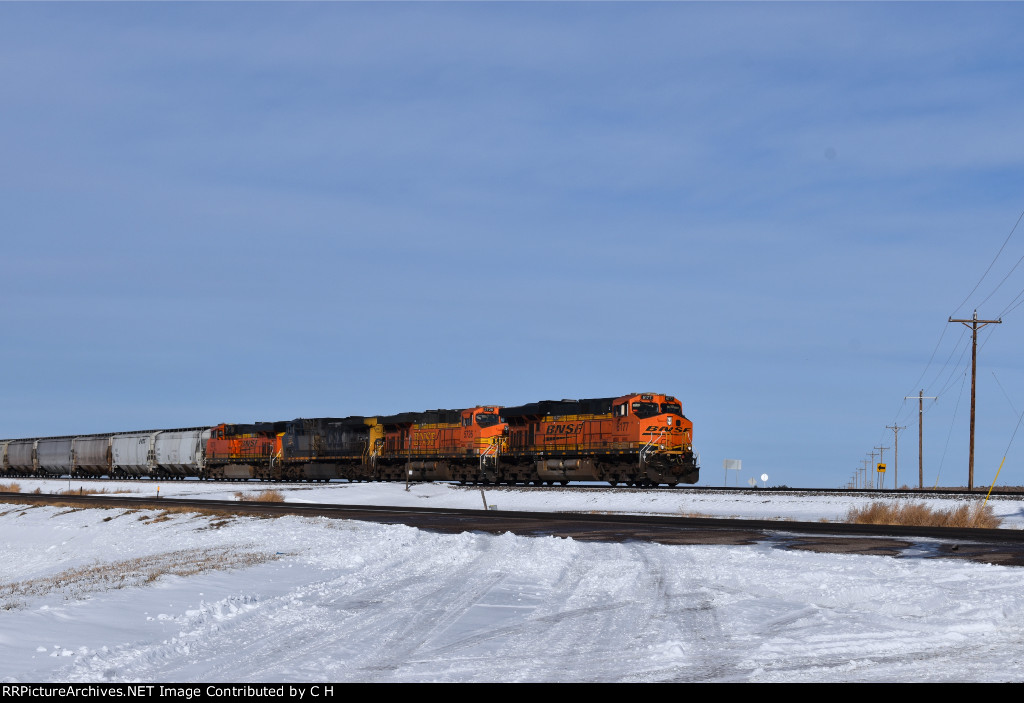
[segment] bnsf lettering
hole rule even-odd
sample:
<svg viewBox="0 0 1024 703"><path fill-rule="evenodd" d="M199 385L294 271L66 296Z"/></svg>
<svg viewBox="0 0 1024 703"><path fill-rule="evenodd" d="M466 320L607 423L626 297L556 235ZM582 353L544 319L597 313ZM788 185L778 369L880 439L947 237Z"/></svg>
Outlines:
<svg viewBox="0 0 1024 703"><path fill-rule="evenodd" d="M431 441L437 438L437 431L422 431L415 433L415 441Z"/></svg>
<svg viewBox="0 0 1024 703"><path fill-rule="evenodd" d="M242 439L240 445L242 450L254 449L257 448L259 441L257 438L251 438L247 439Z"/></svg>
<svg viewBox="0 0 1024 703"><path fill-rule="evenodd" d="M676 434L680 435L690 430L679 426L664 426L650 425L642 433L642 435L671 434Z"/></svg>
<svg viewBox="0 0 1024 703"><path fill-rule="evenodd" d="M546 435L571 434L581 433L585 423L583 421L576 424L549 424L546 431Z"/></svg>

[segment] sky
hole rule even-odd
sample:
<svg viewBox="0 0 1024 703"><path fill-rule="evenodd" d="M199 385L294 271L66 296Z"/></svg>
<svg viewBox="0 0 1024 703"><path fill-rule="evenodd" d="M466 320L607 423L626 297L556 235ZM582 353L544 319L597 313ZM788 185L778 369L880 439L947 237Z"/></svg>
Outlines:
<svg viewBox="0 0 1024 703"><path fill-rule="evenodd" d="M1015 352L1024 338L1016 296L1024 290L1024 227L1014 230L1024 208L1024 51L1019 40L1024 6L1014 3L4 3L0 5L0 227L3 236L0 321L0 436L23 437L422 410L664 391L682 400L709 485L724 482L723 459L743 461L731 483L768 473L770 485L846 486L882 446L892 486L894 426L899 427L899 484L917 485L917 396L925 392L924 484L967 483L970 350L966 327L947 318L1003 319L979 332L975 485L989 484L1005 455L1000 484L1024 484L1024 453L1014 434L1024 405L1024 378Z"/></svg>
<svg viewBox="0 0 1024 703"><path fill-rule="evenodd" d="M669 545L632 541L620 543L483 533L439 534L398 525L290 516L274 518L51 507L0 504L0 683L444 682L513 681L602 682L923 682L1020 681L1024 586L1019 568L928 556L931 540L921 540L895 557L777 549L765 542L742 545ZM806 497L712 492L528 491L488 490L488 499L504 510L602 510L669 515L696 509L712 515L811 520L840 517L847 506L872 500L858 494ZM477 489L437 484L419 485L336 483L282 488L287 501L482 509ZM168 495L225 498L258 486L190 481L164 485ZM1020 500L992 500L1010 529L1021 529ZM21 489L60 490L66 481L29 481ZM146 482L116 483L117 488L153 495ZM956 501L928 499L943 506Z"/></svg>

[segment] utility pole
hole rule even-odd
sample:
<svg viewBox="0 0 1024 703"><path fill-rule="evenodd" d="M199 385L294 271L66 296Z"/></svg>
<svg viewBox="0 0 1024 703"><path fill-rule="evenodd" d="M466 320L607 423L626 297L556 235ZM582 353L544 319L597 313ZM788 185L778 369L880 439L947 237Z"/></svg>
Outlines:
<svg viewBox="0 0 1024 703"><path fill-rule="evenodd" d="M927 397L923 396L923 388L919 396L915 397L911 396L903 399L919 399L919 489L923 489L923 398L934 399L937 397Z"/></svg>
<svg viewBox="0 0 1024 703"><path fill-rule="evenodd" d="M974 459L975 429L975 401L976 379L977 341L977 330L988 324L1000 324L1002 319L992 320L978 320L976 309L971 320L955 320L950 317L949 322L960 322L972 329L972 377L971 396L969 468L968 491L973 490Z"/></svg>
<svg viewBox="0 0 1024 703"><path fill-rule="evenodd" d="M874 457L876 456L876 452L873 450L872 452L868 453L871 458L870 463L865 466L867 466L868 476L870 477L871 485L871 489L875 488L874 481L874 477L870 471L870 467L875 464Z"/></svg>
<svg viewBox="0 0 1024 703"><path fill-rule="evenodd" d="M904 426L892 426L886 426L887 429L894 429L894 483L893 487L898 490L899 486L898 481L898 431L907 428Z"/></svg>
<svg viewBox="0 0 1024 703"><path fill-rule="evenodd" d="M884 463L884 450L889 449L888 447L876 447L879 451L879 464ZM884 487L884 474L881 474L880 479L881 484L880 488ZM880 473L876 471L876 476Z"/></svg>

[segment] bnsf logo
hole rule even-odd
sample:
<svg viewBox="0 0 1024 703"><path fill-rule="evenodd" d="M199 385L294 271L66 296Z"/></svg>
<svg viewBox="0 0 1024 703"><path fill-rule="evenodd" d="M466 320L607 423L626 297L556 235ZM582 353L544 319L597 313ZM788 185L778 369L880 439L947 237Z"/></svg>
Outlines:
<svg viewBox="0 0 1024 703"><path fill-rule="evenodd" d="M240 446L242 450L256 449L259 443L259 439L255 438L250 438L246 439L241 439Z"/></svg>
<svg viewBox="0 0 1024 703"><path fill-rule="evenodd" d="M431 441L437 438L437 431L418 431L414 433L414 441Z"/></svg>
<svg viewBox="0 0 1024 703"><path fill-rule="evenodd" d="M582 432L582 429L585 423L583 421L576 424L552 424L547 426L546 435L569 434L574 434Z"/></svg>
<svg viewBox="0 0 1024 703"><path fill-rule="evenodd" d="M688 428L684 428L679 426L664 426L650 425L642 433L642 435L663 434L674 434L681 435L688 431Z"/></svg>

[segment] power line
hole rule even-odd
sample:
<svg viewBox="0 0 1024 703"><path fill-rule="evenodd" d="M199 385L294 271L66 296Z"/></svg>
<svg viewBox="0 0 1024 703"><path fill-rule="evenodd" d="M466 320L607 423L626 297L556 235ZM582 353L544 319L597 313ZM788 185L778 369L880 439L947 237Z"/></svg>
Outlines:
<svg viewBox="0 0 1024 703"><path fill-rule="evenodd" d="M942 456L940 459L939 471L937 472L935 485L937 486L948 450L949 441L950 441L958 410L960 401L962 400L963 390L966 383L966 371L962 378L961 390L958 396L957 402L954 409Z"/></svg>
<svg viewBox="0 0 1024 703"><path fill-rule="evenodd" d="M957 307L953 312L953 314L956 314L970 298L978 288L988 274L999 257L1012 236L1017 227L1021 221L1021 219L1024 219L1024 212L1023 210L1018 219L1000 248L990 264L981 277L977 283L968 295ZM1000 282L999 286L997 286L996 290L1003 284ZM1020 262L1018 260L1018 265ZM1016 268L1016 265L1013 267ZM987 300L988 298L984 299ZM1012 274L1012 268L1011 271Z"/></svg>
<svg viewBox="0 0 1024 703"><path fill-rule="evenodd" d="M942 367L936 374L930 383L926 384L926 388L931 388L942 374L950 365L950 361L962 342L966 336L966 330L961 330L961 336L957 341L951 350L950 353ZM966 351L966 345L963 350ZM962 351L961 357L962 359L963 352ZM956 364L959 365L959 360Z"/></svg>

